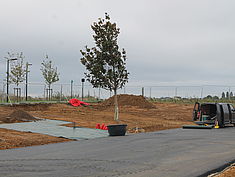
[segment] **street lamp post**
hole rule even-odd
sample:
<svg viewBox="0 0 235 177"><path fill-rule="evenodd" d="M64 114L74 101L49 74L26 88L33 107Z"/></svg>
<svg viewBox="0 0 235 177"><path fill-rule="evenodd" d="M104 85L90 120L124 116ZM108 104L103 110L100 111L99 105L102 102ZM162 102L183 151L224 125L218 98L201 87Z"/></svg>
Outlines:
<svg viewBox="0 0 235 177"><path fill-rule="evenodd" d="M26 81L25 94L25 99L27 102L28 98L28 74L30 71L29 70L29 66L33 65L27 62L26 65Z"/></svg>
<svg viewBox="0 0 235 177"><path fill-rule="evenodd" d="M83 78L81 79L82 85L82 100L83 102L84 94L84 85L85 79Z"/></svg>
<svg viewBox="0 0 235 177"><path fill-rule="evenodd" d="M7 102L9 102L9 62L12 61L17 60L17 58L13 58L11 59L7 59Z"/></svg>
<svg viewBox="0 0 235 177"><path fill-rule="evenodd" d="M71 80L71 100L73 97L73 80Z"/></svg>

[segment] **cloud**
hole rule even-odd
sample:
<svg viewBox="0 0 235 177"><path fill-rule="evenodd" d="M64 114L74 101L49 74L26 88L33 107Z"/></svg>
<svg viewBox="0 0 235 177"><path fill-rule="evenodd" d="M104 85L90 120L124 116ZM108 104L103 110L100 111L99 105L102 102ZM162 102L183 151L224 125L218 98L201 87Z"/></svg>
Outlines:
<svg viewBox="0 0 235 177"><path fill-rule="evenodd" d="M62 0L52 0L48 1L44 0L23 0L19 1L15 0L4 0L0 2L0 21L1 25L0 34L0 56L2 59L0 63L0 74L3 78L5 74L5 61L3 58L8 51L15 52L24 52L27 61L33 63L30 79L35 82L44 82L40 74L40 64L46 54L53 58L53 62L57 65L61 75L61 82L65 83L71 80L79 80L83 77L84 67L80 64L79 60L81 56L79 50L83 49L85 45L93 46L92 32L90 25L100 17L103 17L105 12L109 13L113 22L114 20L121 29L119 41L120 47L126 49L128 58L127 65L130 72L130 83L138 83L154 85L158 83L198 84L202 83L225 84L232 84L235 82L233 69L235 55L233 47L235 43L235 25L234 21L235 13L233 9L235 2L231 0L226 1L212 0L166 0L162 1L158 0L138 1L131 0L127 1L121 0L117 1L103 0L98 1L88 0L72 0L68 1Z"/></svg>

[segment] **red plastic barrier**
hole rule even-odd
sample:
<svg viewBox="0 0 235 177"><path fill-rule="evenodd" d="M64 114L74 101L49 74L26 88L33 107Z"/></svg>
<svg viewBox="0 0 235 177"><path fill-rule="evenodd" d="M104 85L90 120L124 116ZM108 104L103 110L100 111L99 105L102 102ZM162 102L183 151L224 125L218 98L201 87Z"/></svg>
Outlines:
<svg viewBox="0 0 235 177"><path fill-rule="evenodd" d="M98 124L96 124L96 129L107 130L108 130L107 126L105 126L104 122L101 126L98 122Z"/></svg>
<svg viewBox="0 0 235 177"><path fill-rule="evenodd" d="M100 124L99 123L96 125L96 129L100 129Z"/></svg>

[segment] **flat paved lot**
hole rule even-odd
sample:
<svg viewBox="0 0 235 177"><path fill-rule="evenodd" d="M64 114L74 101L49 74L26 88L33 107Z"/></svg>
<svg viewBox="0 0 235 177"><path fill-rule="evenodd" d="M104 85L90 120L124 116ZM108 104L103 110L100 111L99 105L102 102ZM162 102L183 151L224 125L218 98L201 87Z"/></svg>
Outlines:
<svg viewBox="0 0 235 177"><path fill-rule="evenodd" d="M166 130L157 132L131 135L123 137L112 137L55 144L7 150L0 150L0 176L16 176L25 177L29 176L46 177L62 176L66 177L79 176L94 176L98 177L109 176L131 176L136 177L140 176L153 177L169 177L200 176L211 170L218 168L235 159L235 128L231 127L232 128L205 130L179 129Z"/></svg>

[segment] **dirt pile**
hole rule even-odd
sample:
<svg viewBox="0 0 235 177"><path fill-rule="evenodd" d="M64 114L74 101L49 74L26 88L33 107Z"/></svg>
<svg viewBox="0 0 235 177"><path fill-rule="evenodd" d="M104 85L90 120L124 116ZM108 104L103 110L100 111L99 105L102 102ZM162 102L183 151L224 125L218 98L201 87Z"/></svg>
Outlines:
<svg viewBox="0 0 235 177"><path fill-rule="evenodd" d="M8 123L23 122L27 122L40 120L32 116L26 112L22 110L17 110L13 112L9 115L5 117L0 117L0 121L4 123Z"/></svg>
<svg viewBox="0 0 235 177"><path fill-rule="evenodd" d="M119 95L118 96L118 105L121 106L135 106L141 108L149 109L156 108L155 105L148 101L142 96L131 95L125 94L121 94ZM113 106L114 106L114 96L113 96L101 103L100 102L100 106L108 107Z"/></svg>
<svg viewBox="0 0 235 177"><path fill-rule="evenodd" d="M49 103L40 103L30 104L24 103L26 104L20 103L22 104L13 104L12 107L17 109L17 110L32 111L42 111L50 109L48 108L53 104Z"/></svg>

